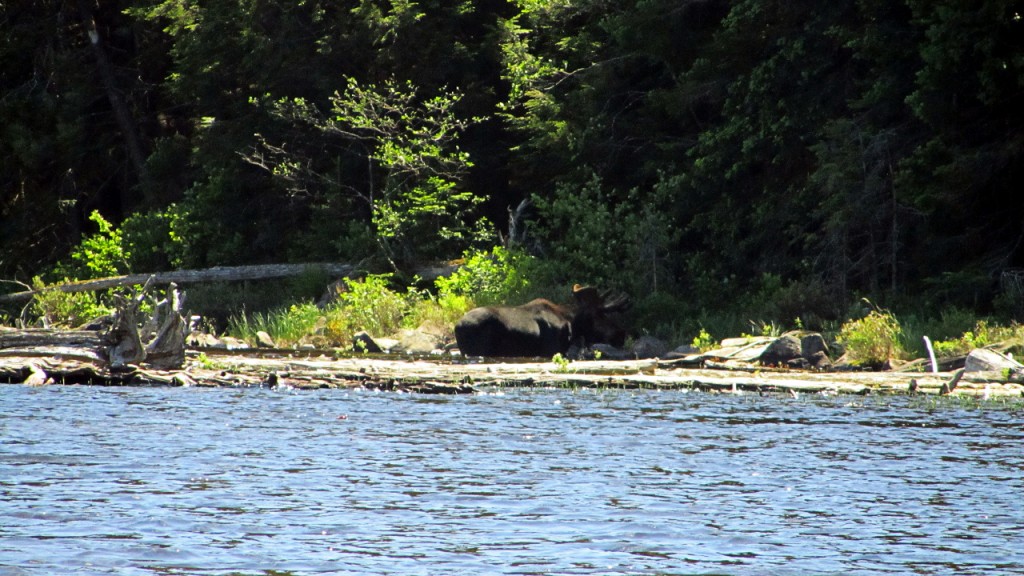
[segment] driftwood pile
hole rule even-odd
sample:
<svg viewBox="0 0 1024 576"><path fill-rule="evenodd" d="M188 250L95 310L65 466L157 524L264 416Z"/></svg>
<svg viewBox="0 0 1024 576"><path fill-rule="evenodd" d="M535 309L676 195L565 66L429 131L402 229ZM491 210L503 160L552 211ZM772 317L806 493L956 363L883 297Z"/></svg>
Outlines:
<svg viewBox="0 0 1024 576"><path fill-rule="evenodd" d="M129 296L113 295L117 310L110 316L96 320L84 329L74 330L0 328L0 355L6 370L21 360L29 361L20 369L29 371L37 380L39 374L47 372L42 365L79 364L69 371L78 376L91 372L109 371L113 374L132 371L139 366L159 370L181 369L185 362L185 323L181 313L183 300L174 283L170 284L163 299L152 302L152 310L143 321L140 317L140 309L146 300L149 283ZM69 376L54 368L55 372L65 379Z"/></svg>

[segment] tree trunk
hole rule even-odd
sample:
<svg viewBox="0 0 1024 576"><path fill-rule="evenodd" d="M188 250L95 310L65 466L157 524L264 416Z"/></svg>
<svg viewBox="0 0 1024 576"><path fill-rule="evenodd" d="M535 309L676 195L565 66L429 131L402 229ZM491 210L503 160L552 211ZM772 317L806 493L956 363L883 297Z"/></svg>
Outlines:
<svg viewBox="0 0 1024 576"><path fill-rule="evenodd" d="M148 178L146 167L146 158L141 139L134 119L117 87L113 68L102 42L91 5L89 0L78 0L78 5L81 18L88 35L90 45L95 56L100 77L109 100L117 122L124 138L127 151L140 183L145 183ZM143 186L144 192L148 188Z"/></svg>

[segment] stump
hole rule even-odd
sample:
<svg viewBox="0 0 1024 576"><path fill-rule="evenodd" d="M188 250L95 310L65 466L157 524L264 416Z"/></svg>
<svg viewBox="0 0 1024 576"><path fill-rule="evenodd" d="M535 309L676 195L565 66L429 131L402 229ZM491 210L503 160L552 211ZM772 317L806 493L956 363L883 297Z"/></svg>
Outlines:
<svg viewBox="0 0 1024 576"><path fill-rule="evenodd" d="M167 290L165 298L155 304L153 316L140 323L139 310L146 297L148 286L130 295L114 295L116 309L107 330L68 330L0 328L0 357L49 359L55 364L66 362L82 363L94 371L107 370L130 372L139 366L160 370L180 369L185 363L185 323L181 313L183 298L172 283ZM152 336L144 339L140 331L140 324L150 324L157 327ZM31 372L34 376L33 382L38 381L38 370L47 371L42 365L29 364L37 369L26 372L24 378ZM21 374L21 370L15 370L15 374Z"/></svg>

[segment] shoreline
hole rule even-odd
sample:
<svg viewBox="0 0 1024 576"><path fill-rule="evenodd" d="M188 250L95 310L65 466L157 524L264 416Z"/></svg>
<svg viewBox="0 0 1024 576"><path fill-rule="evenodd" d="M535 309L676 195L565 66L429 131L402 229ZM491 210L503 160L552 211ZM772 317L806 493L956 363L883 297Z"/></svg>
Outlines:
<svg viewBox="0 0 1024 576"><path fill-rule="evenodd" d="M676 390L688 389L727 393L805 393L858 395L871 394L902 394L943 395L985 398L1024 398L1024 384L1007 380L997 372L924 372L812 371L717 365L713 367L680 365L679 361L643 360L586 360L569 362L468 360L446 356L408 357L369 355L337 357L335 351L250 350L240 351L189 349L182 370L154 370L132 365L112 370L102 359L75 351L44 350L22 351L7 349L0 356L0 383L31 385L81 384L107 386L290 387L298 389L349 388L443 394L476 393L481 386L506 387L559 387Z"/></svg>

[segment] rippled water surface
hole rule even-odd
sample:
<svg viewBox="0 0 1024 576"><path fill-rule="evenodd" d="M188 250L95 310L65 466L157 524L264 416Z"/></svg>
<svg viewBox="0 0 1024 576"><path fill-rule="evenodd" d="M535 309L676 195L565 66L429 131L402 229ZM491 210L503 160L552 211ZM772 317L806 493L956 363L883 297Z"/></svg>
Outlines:
<svg viewBox="0 0 1024 576"><path fill-rule="evenodd" d="M1024 414L1020 407L913 398L723 395L689 392L531 390L451 397L332 390L326 391L1 386L0 391L0 575L99 574L150 575L313 574L1024 574Z"/></svg>

